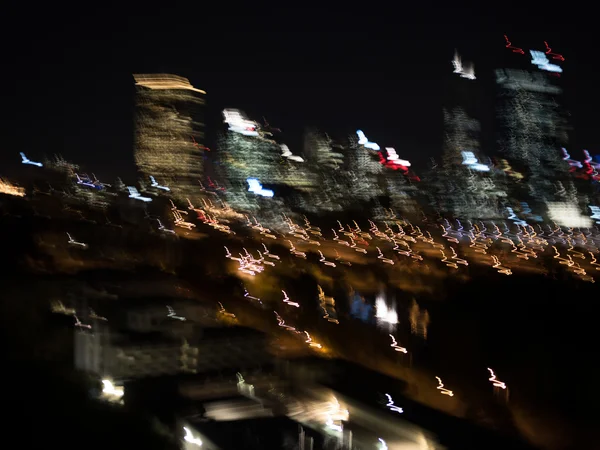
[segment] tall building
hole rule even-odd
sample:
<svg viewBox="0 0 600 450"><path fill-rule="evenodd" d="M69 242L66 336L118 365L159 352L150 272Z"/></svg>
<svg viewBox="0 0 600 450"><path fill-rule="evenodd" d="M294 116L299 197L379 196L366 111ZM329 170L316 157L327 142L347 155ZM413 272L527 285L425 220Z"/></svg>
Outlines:
<svg viewBox="0 0 600 450"><path fill-rule="evenodd" d="M454 67L453 75L449 82L449 98L446 102L448 107L444 110L444 145L441 165L437 169L438 174L433 174L435 181L433 185L437 206L444 212L463 218L489 218L498 216L498 201L501 193L495 186L490 167L480 149L480 122L475 118L477 109L478 91L473 64L464 63L456 52L452 63Z"/></svg>
<svg viewBox="0 0 600 450"><path fill-rule="evenodd" d="M203 152L204 128L202 116L205 92L193 87L186 78L167 74L140 74L134 76L136 87L135 160L145 182L149 182L151 175L160 185L169 187L174 197L182 199L193 196L200 190L199 180L203 172Z"/></svg>
<svg viewBox="0 0 600 450"><path fill-rule="evenodd" d="M532 50L528 51L514 46L507 40L507 50L511 51L514 61L510 66L523 68L505 68L496 71L496 83L499 91L498 120L500 150L516 170L524 174L524 184L528 189L528 195L537 206L550 202L567 200L574 193L569 187L562 189L563 182L568 184L568 166L564 162L560 148L566 146L568 125L564 112L558 102L562 90L559 84L562 69L558 64L565 60L562 56L552 52L549 47L544 51Z"/></svg>

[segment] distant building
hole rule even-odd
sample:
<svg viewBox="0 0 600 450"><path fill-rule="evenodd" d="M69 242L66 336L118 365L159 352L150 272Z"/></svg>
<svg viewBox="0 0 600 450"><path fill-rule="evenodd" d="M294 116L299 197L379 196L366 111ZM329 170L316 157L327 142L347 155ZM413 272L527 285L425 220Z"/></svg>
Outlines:
<svg viewBox="0 0 600 450"><path fill-rule="evenodd" d="M533 52L515 53L513 67L521 67L526 70L511 68L500 69L496 71L496 81L499 97L497 119L500 149L514 168L525 175L525 181L529 188L529 194L536 200L541 202L565 200L564 196L557 187L557 181L564 180L568 174L568 165L564 162L560 148L566 146L568 138L568 126L566 115L558 101L562 93L560 85L560 73L554 56L563 56L552 54L554 63L541 65Z"/></svg>
<svg viewBox="0 0 600 450"><path fill-rule="evenodd" d="M186 78L167 74L139 74L134 76L136 87L135 146L135 160L145 182L149 183L149 177L153 176L158 184L168 187L176 198L185 199L200 191L199 180L203 173L203 153L208 150L203 146L204 136L204 128L202 113L205 104L204 91L194 88Z"/></svg>
<svg viewBox="0 0 600 450"><path fill-rule="evenodd" d="M77 369L100 376L121 380L187 373L200 373L213 371L259 367L270 362L270 357L267 351L265 337L259 332L241 327L195 329L195 333L186 337L182 334L154 332L141 333L131 332L124 333L113 331L104 323L94 325L93 331L83 330L75 332L75 350L74 361Z"/></svg>

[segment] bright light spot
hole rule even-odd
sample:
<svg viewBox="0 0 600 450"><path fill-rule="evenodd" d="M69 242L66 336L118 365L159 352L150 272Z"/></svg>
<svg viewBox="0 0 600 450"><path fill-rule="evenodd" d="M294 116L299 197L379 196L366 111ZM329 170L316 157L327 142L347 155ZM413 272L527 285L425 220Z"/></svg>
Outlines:
<svg viewBox="0 0 600 450"><path fill-rule="evenodd" d="M5 194L21 197L25 197L25 189L14 185L1 179L0 180L0 193Z"/></svg>
<svg viewBox="0 0 600 450"><path fill-rule="evenodd" d="M404 160L399 158L394 148L386 148L387 154L388 155L387 159L395 164L401 165L406 167L410 167L411 165L410 161Z"/></svg>
<svg viewBox="0 0 600 450"><path fill-rule="evenodd" d="M229 130L241 134L248 136L259 136L258 127L257 123L248 119L241 111L234 109L225 109L223 112L224 120L229 126Z"/></svg>
<svg viewBox="0 0 600 450"><path fill-rule="evenodd" d="M530 51L532 58L531 63L539 68L539 69L552 72L558 73L562 73L563 69L557 65L551 64L549 60L544 52L531 50Z"/></svg>
<svg viewBox="0 0 600 450"><path fill-rule="evenodd" d="M202 441L200 438L194 437L191 430L187 427L183 427L184 430L186 434L184 438L185 441L197 446L202 446Z"/></svg>
<svg viewBox="0 0 600 450"><path fill-rule="evenodd" d="M573 228L579 227L582 228L587 228L593 226L593 220L588 217L582 215L577 205L561 202L548 202L548 212L550 219L558 224L558 225Z"/></svg>
<svg viewBox="0 0 600 450"><path fill-rule="evenodd" d="M105 379L103 380L102 381L103 385L103 389L102 391L104 395L115 397L119 399L124 395L124 388L115 386L114 385L111 380Z"/></svg>
<svg viewBox="0 0 600 450"><path fill-rule="evenodd" d="M388 307L381 293L376 299L376 318L380 321L390 324L394 325L398 323L398 316L396 310Z"/></svg>
<svg viewBox="0 0 600 450"><path fill-rule="evenodd" d="M272 197L274 196L274 192L272 190L268 190L264 189L258 179L254 178L249 178L246 180L249 186L248 191L264 197Z"/></svg>
<svg viewBox="0 0 600 450"><path fill-rule="evenodd" d="M357 130L357 134L359 138L358 144L362 145L365 147L376 151L380 150L380 148L378 144L371 142L369 142L364 133L362 130Z"/></svg>
<svg viewBox="0 0 600 450"><path fill-rule="evenodd" d="M465 165L474 170L481 171L490 171L489 167L478 162L478 160L475 156L473 152L464 151L462 152L463 160L462 164Z"/></svg>

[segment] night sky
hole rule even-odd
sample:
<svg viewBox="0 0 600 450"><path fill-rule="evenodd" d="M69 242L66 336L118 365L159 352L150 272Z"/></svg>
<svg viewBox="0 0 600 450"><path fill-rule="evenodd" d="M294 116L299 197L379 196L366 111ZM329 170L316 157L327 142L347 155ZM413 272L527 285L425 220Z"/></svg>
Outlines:
<svg viewBox="0 0 600 450"><path fill-rule="evenodd" d="M299 152L304 126L314 125L338 138L362 128L373 142L395 147L401 157L412 161L418 172L424 170L429 157L439 155L442 143L442 105L452 97L447 81L453 77L451 61L455 47L465 60L474 60L478 86L472 90L481 97L475 97L485 132L492 133L494 99L493 68L521 64L528 56L517 57L504 48L503 34L507 33L515 46L542 50L544 40L567 59L563 65L564 101L572 115L571 154L578 159L580 147L600 154L596 109L600 99L594 55L594 38L584 25L568 24L567 14L558 19L555 12L522 11L516 15L498 6L496 10L438 9L432 4L414 12L403 8L368 12L364 9L316 11L312 13L306 8L257 10L252 4L238 10L232 3L229 13L164 7L161 11L145 4L134 11L81 11L15 12L14 19L21 27L3 30L5 46L5 76L12 81L5 85L3 107L9 126L4 148L0 151L0 177L19 165L18 151L25 151L34 161L58 152L109 182L119 175L126 179L133 178L133 73L156 72L174 73L189 78L193 85L207 92L207 145L213 144L216 132L221 129L220 112L224 107L241 108L257 121L263 116L273 125L282 129L292 152ZM493 134L483 138L493 144Z"/></svg>

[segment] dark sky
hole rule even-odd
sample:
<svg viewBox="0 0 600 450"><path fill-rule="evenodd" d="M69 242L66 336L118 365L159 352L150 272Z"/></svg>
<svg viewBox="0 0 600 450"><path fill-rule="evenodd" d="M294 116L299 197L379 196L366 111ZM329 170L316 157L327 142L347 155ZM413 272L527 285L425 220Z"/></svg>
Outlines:
<svg viewBox="0 0 600 450"><path fill-rule="evenodd" d="M165 72L186 76L196 87L206 90L209 145L220 126L220 112L224 106L244 109L254 120L265 116L272 125L282 128L292 151L298 151L304 126L315 125L335 136L343 136L361 127L370 139L384 146L394 146L401 157L414 161L417 169L440 152L442 123L441 106L448 100L454 48L475 64L478 86L472 89L484 121L494 113L493 69L512 62L504 47L503 33L508 33L513 43L524 48L542 48L545 39L568 60L564 64L565 101L573 115L572 155L581 147L600 154L600 138L596 132L596 106L600 97L596 83L598 67L593 57L595 40L584 24L570 23L570 14L520 10L516 15L500 6L485 11L471 8L438 9L437 2L410 10L401 5L387 10L335 9L310 11L307 7L257 10L252 4L240 9L234 4L215 12L185 8L140 6L138 10L58 11L14 12L14 29L4 29L6 77L12 79L5 87L3 107L9 125L5 148L0 151L0 177L19 164L18 151L25 151L33 159L58 153L111 180L119 174L129 178L133 173L132 139L133 85L132 73Z"/></svg>

